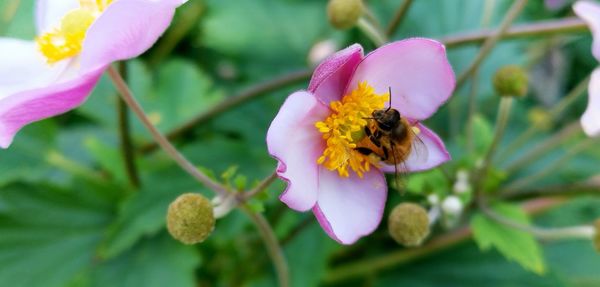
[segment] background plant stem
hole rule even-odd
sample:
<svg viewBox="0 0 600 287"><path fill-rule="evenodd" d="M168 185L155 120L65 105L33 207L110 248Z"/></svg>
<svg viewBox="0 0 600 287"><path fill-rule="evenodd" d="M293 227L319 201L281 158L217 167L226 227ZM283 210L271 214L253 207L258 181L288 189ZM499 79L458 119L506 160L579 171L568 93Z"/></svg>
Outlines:
<svg viewBox="0 0 600 287"><path fill-rule="evenodd" d="M123 99L140 120L142 123L151 134L154 139L173 160L185 171L201 183L221 196L227 196L228 192L223 186L216 182L199 170L191 163L171 144L167 138L162 135L150 121L142 108L137 101L119 73L114 67L110 66L107 70L109 76Z"/></svg>
<svg viewBox="0 0 600 287"><path fill-rule="evenodd" d="M119 97L117 97L117 104L118 122L121 153L123 157L123 161L127 177L131 186L135 187L136 189L140 187L140 183L139 176L135 162L135 156L134 149L131 137L131 132L129 122L129 111L125 102ZM125 81L127 78L127 68L124 62L120 62L118 65L120 73Z"/></svg>
<svg viewBox="0 0 600 287"><path fill-rule="evenodd" d="M289 271L286 259L282 249L274 232L268 222L261 213L256 213L244 206L239 207L246 213L257 227L262 238L268 253L274 265L278 278L279 286L286 287L290 286Z"/></svg>
<svg viewBox="0 0 600 287"><path fill-rule="evenodd" d="M386 30L386 33L387 37L391 37L396 31L399 26L407 13L413 1L414 0L404 0L404 1L401 5L397 10L389 24Z"/></svg>

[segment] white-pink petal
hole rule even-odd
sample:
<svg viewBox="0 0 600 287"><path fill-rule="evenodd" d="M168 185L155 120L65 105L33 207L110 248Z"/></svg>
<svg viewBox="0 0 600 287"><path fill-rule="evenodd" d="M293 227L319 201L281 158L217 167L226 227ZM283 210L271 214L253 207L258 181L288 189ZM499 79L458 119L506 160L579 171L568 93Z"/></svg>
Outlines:
<svg viewBox="0 0 600 287"><path fill-rule="evenodd" d="M600 68L593 71L588 88L588 104L586 110L582 116L581 119L582 128L587 135L594 137L600 135Z"/></svg>
<svg viewBox="0 0 600 287"><path fill-rule="evenodd" d="M454 73L448 61L445 48L441 43L430 39L415 38L394 42L381 47L366 56L359 64L346 90L347 93L356 88L360 82L365 81L375 88L377 93L386 93L391 86L392 94L392 107L398 110L403 116L413 120L423 120L432 115L451 95L455 86L455 78Z"/></svg>
<svg viewBox="0 0 600 287"><path fill-rule="evenodd" d="M411 153L405 162L398 166L398 172L413 172L422 171L434 168L451 159L451 157L444 144L437 134L436 134L425 126L419 123L418 122L415 126L421 130L418 136L419 139L414 141ZM395 172L395 169L393 165L384 165L381 169L385 172Z"/></svg>
<svg viewBox="0 0 600 287"><path fill-rule="evenodd" d="M17 132L24 126L30 123L61 114L66 112L82 104L90 93L100 77L102 70L97 70L69 81L58 84L54 84L41 88L19 92L0 99L0 148L6 148L9 146Z"/></svg>
<svg viewBox="0 0 600 287"><path fill-rule="evenodd" d="M328 104L332 101L340 100L344 95L345 89L356 67L363 57L363 48L358 44L354 44L330 56L319 64L313 73L308 90L313 93L316 97L324 103Z"/></svg>
<svg viewBox="0 0 600 287"><path fill-rule="evenodd" d="M588 1L577 1L573 6L574 12L587 23L592 33L593 38L592 49L592 53L596 59L600 61L600 4L594 2Z"/></svg>
<svg viewBox="0 0 600 287"><path fill-rule="evenodd" d="M350 172L350 178L341 178L336 171L331 171L319 165L319 188L317 205L312 209L323 229L327 232L330 237L343 244L352 244L360 238L373 232L380 223L384 210L387 194L387 186L384 175L377 169L373 169L364 175L364 178L359 178L354 172Z"/></svg>
<svg viewBox="0 0 600 287"><path fill-rule="evenodd" d="M21 91L43 87L59 79L64 72L67 66L67 61L63 61L50 66L46 63L44 58L38 51L35 42L8 38L0 38L0 99L1 99Z"/></svg>
<svg viewBox="0 0 600 287"><path fill-rule="evenodd" d="M44 33L49 31L55 27L59 26L62 18L70 11L79 8L79 0L37 0L35 10L36 26L38 34Z"/></svg>
<svg viewBox="0 0 600 287"><path fill-rule="evenodd" d="M287 188L279 198L291 208L300 211L306 211L312 208L317 200L318 186L318 177L317 160L321 155L324 149L324 143L321 133L315 128L315 123L324 119L328 113L328 109L317 100L311 93L304 91L299 91L288 97L270 126L267 135L267 143L270 154L278 160L277 174L288 183Z"/></svg>
<svg viewBox="0 0 600 287"><path fill-rule="evenodd" d="M177 0L120 0L114 2L96 19L87 32L83 45L83 49L80 56L81 60L81 69L85 72L107 66L112 62L137 57L150 48L158 39L168 27L173 17L176 8L185 1Z"/></svg>

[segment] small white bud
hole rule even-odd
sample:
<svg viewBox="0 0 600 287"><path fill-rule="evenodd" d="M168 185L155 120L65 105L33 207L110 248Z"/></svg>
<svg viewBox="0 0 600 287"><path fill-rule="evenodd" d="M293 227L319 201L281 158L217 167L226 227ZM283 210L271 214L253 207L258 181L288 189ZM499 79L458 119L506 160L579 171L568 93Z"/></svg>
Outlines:
<svg viewBox="0 0 600 287"><path fill-rule="evenodd" d="M430 204L434 206L439 204L440 202L439 196L436 194L431 194L427 196L427 199Z"/></svg>
<svg viewBox="0 0 600 287"><path fill-rule="evenodd" d="M441 205L442 210L447 214L451 216L457 216L461 213L463 208L463 204L460 199L456 196L451 195L445 198Z"/></svg>
<svg viewBox="0 0 600 287"><path fill-rule="evenodd" d="M310 66L315 66L321 62L329 56L333 54L337 51L338 47L334 40L329 39L327 40L320 41L314 44L310 50L308 56L308 62Z"/></svg>

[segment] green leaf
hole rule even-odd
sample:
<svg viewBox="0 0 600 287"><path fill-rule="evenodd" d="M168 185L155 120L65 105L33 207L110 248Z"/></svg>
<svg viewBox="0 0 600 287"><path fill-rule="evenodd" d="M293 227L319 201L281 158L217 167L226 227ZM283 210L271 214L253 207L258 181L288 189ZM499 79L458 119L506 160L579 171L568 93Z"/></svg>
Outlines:
<svg viewBox="0 0 600 287"><path fill-rule="evenodd" d="M116 220L110 226L107 239L102 245L99 253L102 258L112 258L126 251L136 244L139 240L145 236L153 236L165 227L166 218L166 214L169 204L181 194L193 191L198 189L199 185L186 174L178 169L172 168L164 170L160 170L143 178L142 188L131 196L120 206Z"/></svg>
<svg viewBox="0 0 600 287"><path fill-rule="evenodd" d="M291 276L291 286L298 287L302 287L319 286L320 279L325 273L329 256L337 245L334 241L326 237L327 236L316 222L313 222L304 230L293 239L285 248L285 254L289 261Z"/></svg>
<svg viewBox="0 0 600 287"><path fill-rule="evenodd" d="M408 179L406 187L409 192L417 194L428 194L433 193L444 194L448 187L446 179L442 172L438 169L433 169L428 171L411 175Z"/></svg>
<svg viewBox="0 0 600 287"><path fill-rule="evenodd" d="M543 274L546 268L542 252L540 246L531 234L509 227L492 220L481 214L477 214L472 218L471 225L473 230L474 238L480 248L485 251L489 250L493 247L503 254L507 259L516 261L526 269L534 272L538 274ZM520 207L503 203L494 205L492 210L503 216L518 223L529 225L530 223L528 216Z"/></svg>
<svg viewBox="0 0 600 287"><path fill-rule="evenodd" d="M0 267L0 282L7 286L64 286L92 266L94 262L95 249L103 237L104 229L112 218L112 197L97 192L91 193L87 189L67 190L43 184L35 186L23 184L11 184L0 190Z"/></svg>
<svg viewBox="0 0 600 287"><path fill-rule="evenodd" d="M487 150L491 144L493 140L493 135L494 133L493 128L489 122L481 115L475 115L473 118L473 141L476 152L480 155L483 155Z"/></svg>
<svg viewBox="0 0 600 287"><path fill-rule="evenodd" d="M92 286L133 287L143 286L146 287L160 287L167 286L190 287L197 286L194 274L194 270L198 267L200 260L198 253L190 246L186 246L178 242L171 238L165 232L155 237L143 241L132 249L118 257L101 264L95 269L91 275L92 279Z"/></svg>

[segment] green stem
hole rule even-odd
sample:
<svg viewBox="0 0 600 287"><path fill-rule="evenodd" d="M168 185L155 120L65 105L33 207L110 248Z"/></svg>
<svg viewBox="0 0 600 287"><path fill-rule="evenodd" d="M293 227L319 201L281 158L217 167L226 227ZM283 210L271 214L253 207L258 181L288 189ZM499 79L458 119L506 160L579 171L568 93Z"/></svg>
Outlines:
<svg viewBox="0 0 600 287"><path fill-rule="evenodd" d="M566 163L574 156L592 146L597 144L597 139L588 138L571 148L561 157L555 161L551 164L540 170L536 173L526 177L520 179L513 182L503 189L502 193L508 193L513 192L529 185L534 182L539 180L559 169Z"/></svg>
<svg viewBox="0 0 600 287"><path fill-rule="evenodd" d="M506 174L511 174L529 165L548 152L554 149L565 141L571 138L582 131L581 126L578 121L576 121L569 124L556 134L549 138L545 139L542 143L538 144L534 147L527 153L510 164L505 168Z"/></svg>
<svg viewBox="0 0 600 287"><path fill-rule="evenodd" d="M278 278L279 286L286 287L290 286L289 271L287 262L283 251L273 230L268 222L262 214L253 212L245 206L241 206L241 208L250 218L256 226L262 238L268 253L274 265Z"/></svg>
<svg viewBox="0 0 600 287"><path fill-rule="evenodd" d="M473 74L471 81L471 87L469 95L469 103L467 123L467 148L470 153L474 152L473 133L473 128L474 130L473 124L474 118L477 113L477 98L478 82L479 74L476 70Z"/></svg>
<svg viewBox="0 0 600 287"><path fill-rule="evenodd" d="M556 121L559 116L572 104L582 95L584 95L587 89L590 77L589 76L577 84L575 88L574 88L553 107L551 109L549 113L550 120ZM510 157L511 155L525 144L530 140L532 136L536 135L540 130L540 126L536 125L531 125L527 130L510 143L506 149L502 152L500 157L505 159Z"/></svg>
<svg viewBox="0 0 600 287"><path fill-rule="evenodd" d="M385 35L374 26L373 24L363 17L362 17L357 21L357 26L375 45L379 47L383 45L387 42L387 39Z"/></svg>
<svg viewBox="0 0 600 287"><path fill-rule="evenodd" d="M135 160L135 156L134 149L131 137L131 132L129 122L129 113L126 103L121 98L117 98L117 104L118 122L121 152L123 158L126 174L130 184L136 188L140 188L140 182ZM118 66L124 80L127 78L127 71L126 66L122 61Z"/></svg>
<svg viewBox="0 0 600 287"><path fill-rule="evenodd" d="M185 171L201 183L218 194L224 197L228 195L229 191L199 170L191 163L171 144L167 138L163 136L151 122L142 108L134 97L131 91L119 73L114 67L110 66L107 70L108 74L122 98L150 133L159 146Z"/></svg>
<svg viewBox="0 0 600 287"><path fill-rule="evenodd" d="M539 239L546 240L579 239L583 239L592 240L596 233L594 226L578 226L559 228L544 228L522 224L514 221L499 214L494 211L488 206L485 204L485 200L481 198L478 201L478 205L483 214L487 217L497 222L510 228L516 229L531 234Z"/></svg>
<svg viewBox="0 0 600 287"><path fill-rule="evenodd" d="M413 0L405 0L402 4L397 10L394 16L388 26L386 30L386 33L387 37L391 37L396 31L400 24L404 18L410 7L413 2Z"/></svg>
<svg viewBox="0 0 600 287"><path fill-rule="evenodd" d="M243 198L245 199L243 200L247 200L251 198L257 194L265 190L269 185L273 183L273 182L277 177L277 173L278 172L274 171L273 172L257 185L254 189L250 190L244 194Z"/></svg>
<svg viewBox="0 0 600 287"><path fill-rule="evenodd" d="M286 86L294 84L309 79L312 74L312 70L302 70L291 73L251 87L234 96L228 97L211 108L197 115L191 119L167 133L167 138L171 140L177 139L196 127L225 112L246 102L265 94ZM158 147L156 143L147 143L141 147L141 152L146 153L151 152Z"/></svg>
<svg viewBox="0 0 600 287"><path fill-rule="evenodd" d="M516 25L508 29L502 38L506 40L507 39L525 38L539 36L549 36L558 34L579 33L590 31L587 26L581 19L575 17L572 17L558 20L539 21L541 22ZM441 41L449 48L470 44L480 44L493 35L498 33L498 29L484 29L479 31L462 33L445 37Z"/></svg>
<svg viewBox="0 0 600 287"><path fill-rule="evenodd" d="M446 249L465 241L469 239L472 235L471 229L467 227L463 227L437 237L431 240L422 246L417 248L401 249L396 251L392 251L378 257L364 259L342 265L331 269L322 280L326 283L335 283L362 276L372 275L380 271L399 265L408 263ZM564 202L564 199L546 198L540 198L524 203L523 207L527 213L532 214L540 213Z"/></svg>
<svg viewBox="0 0 600 287"><path fill-rule="evenodd" d="M592 181L580 183L573 183L557 185L534 187L529 189L515 190L501 194L501 198L505 199L518 200L526 199L544 196L574 196L583 194L599 196L600 194L600 184Z"/></svg>
<svg viewBox="0 0 600 287"><path fill-rule="evenodd" d="M203 11L203 4L196 1L190 1L185 7L185 9L181 9L181 14L179 18L164 35L155 48L148 61L149 65L154 67L163 60L166 56L170 55L173 50L182 39L196 26Z"/></svg>
<svg viewBox="0 0 600 287"><path fill-rule="evenodd" d="M495 130L492 142L486 153L484 157L483 164L481 169L482 171L479 182L483 182L482 178L486 176L487 171L492 163L495 152L503 136L509 119L513 98L512 96L502 96L501 99L497 117Z"/></svg>
<svg viewBox="0 0 600 287"><path fill-rule="evenodd" d="M474 72L489 54L509 28L525 6L528 0L516 0L510 8L499 27L483 44L477 56L469 66L463 73L458 76L456 83L456 90L458 90L469 76Z"/></svg>

